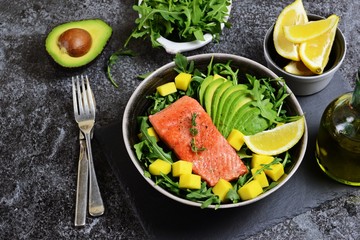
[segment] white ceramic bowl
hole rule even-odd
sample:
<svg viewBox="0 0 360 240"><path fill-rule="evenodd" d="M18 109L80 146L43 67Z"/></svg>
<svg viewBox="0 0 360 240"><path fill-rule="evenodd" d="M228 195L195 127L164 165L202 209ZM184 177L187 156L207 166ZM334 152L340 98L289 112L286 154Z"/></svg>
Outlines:
<svg viewBox="0 0 360 240"><path fill-rule="evenodd" d="M197 40L186 42L176 42L168 39L162 36L160 36L157 40L167 53L172 54L173 54L190 51L198 49L206 45L212 41L214 36L209 33L205 33L207 34L204 34L204 39L203 41ZM225 21L227 21L231 12L232 0L230 0L230 5L226 8L228 8L228 14L225 18ZM138 2L139 6L143 0L139 0ZM221 24L221 29L223 29L225 24Z"/></svg>
<svg viewBox="0 0 360 240"><path fill-rule="evenodd" d="M265 36L263 44L264 54L267 64L267 65L272 71L285 80L287 85L292 89L293 93L299 96L302 96L314 94L324 89L329 83L333 77L335 73L341 65L345 57L346 51L346 45L345 38L341 31L337 29L335 38L331 52L329 61L323 73L319 75L307 76L301 76L292 74L287 72L283 69L287 64L290 60L284 58L279 55L276 51L274 46L273 37L273 31L274 25L269 28ZM310 21L324 19L319 16L311 14L307 14Z"/></svg>
<svg viewBox="0 0 360 240"><path fill-rule="evenodd" d="M139 172L150 185L155 189L169 198L184 204L200 207L200 203L194 202L177 196L156 185L152 179L144 176L144 170L137 158L133 147L138 141L139 126L137 126L137 117L144 114L148 108L150 103L146 96L156 92L156 87L163 84L174 80L177 73L173 70L175 63L171 62L161 67L155 71L144 80L139 85L130 98L124 112L122 129L123 131L123 137L127 151L131 160ZM239 77L245 77L244 74L247 73L259 78L265 77L274 78L279 78L272 71L260 64L249 59L235 55L218 53L211 54L202 54L188 57L188 61L195 61L195 68L205 71L212 57L214 57L214 63L220 62L225 64L230 60L232 61L231 66L239 70ZM280 188L291 178L298 168L304 156L307 144L308 135L306 127L305 132L302 138L297 145L292 148L292 165L285 170L287 174L277 186L255 198L254 199L233 204L221 204L219 208L227 208L243 206L255 202L268 196ZM297 100L288 88L289 98L288 96L285 107L290 115L303 115L303 112ZM209 208L215 208L215 205L210 205Z"/></svg>

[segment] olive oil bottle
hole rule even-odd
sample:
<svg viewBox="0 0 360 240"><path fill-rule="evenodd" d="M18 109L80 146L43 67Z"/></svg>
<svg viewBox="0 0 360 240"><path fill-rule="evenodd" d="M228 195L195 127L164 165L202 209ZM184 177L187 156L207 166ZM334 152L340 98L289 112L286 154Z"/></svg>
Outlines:
<svg viewBox="0 0 360 240"><path fill-rule="evenodd" d="M316 144L316 154L317 161L320 167L327 175L335 180L348 185L356 186L360 186L360 68L357 74L354 92L350 92L340 96L330 103L325 110L322 116L319 128Z"/></svg>

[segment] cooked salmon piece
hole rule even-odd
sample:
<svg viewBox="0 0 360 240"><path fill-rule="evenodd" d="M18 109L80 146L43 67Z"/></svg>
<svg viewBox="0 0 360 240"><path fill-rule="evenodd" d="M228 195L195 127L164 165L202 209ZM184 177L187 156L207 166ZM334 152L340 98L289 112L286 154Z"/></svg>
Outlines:
<svg viewBox="0 0 360 240"><path fill-rule="evenodd" d="M198 101L188 96L184 96L161 111L148 117L153 127L160 138L176 155L179 159L189 161L193 163L193 172L201 176L210 186L214 186L220 178L230 181L244 174L248 171L245 165L235 151L217 129L213 123L210 117L205 111ZM190 129L193 127L197 129L197 134L192 135ZM196 114L195 122L196 126L192 123L193 114ZM196 147L198 151L193 151L192 146Z"/></svg>

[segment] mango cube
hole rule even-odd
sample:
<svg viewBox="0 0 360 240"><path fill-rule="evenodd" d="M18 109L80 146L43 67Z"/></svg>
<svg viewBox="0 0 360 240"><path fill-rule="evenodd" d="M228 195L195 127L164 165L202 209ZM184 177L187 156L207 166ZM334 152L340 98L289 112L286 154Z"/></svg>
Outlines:
<svg viewBox="0 0 360 240"><path fill-rule="evenodd" d="M279 179L284 173L284 168L282 164L281 163L277 163L270 166L271 170L264 170L265 174L269 177L274 181L280 180Z"/></svg>
<svg viewBox="0 0 360 240"><path fill-rule="evenodd" d="M171 169L171 164L164 160L158 159L149 165L149 172L153 175L157 175L155 176L161 175L161 173L165 174L166 175L170 173Z"/></svg>
<svg viewBox="0 0 360 240"><path fill-rule="evenodd" d="M262 167L262 165L271 163L274 159L274 157L273 156L265 155L255 154L255 152L252 156L251 164L251 168Z"/></svg>
<svg viewBox="0 0 360 240"><path fill-rule="evenodd" d="M201 178L199 175L193 174L181 174L179 178L179 188L196 189L200 189L201 187Z"/></svg>
<svg viewBox="0 0 360 240"><path fill-rule="evenodd" d="M245 200L249 200L254 198L261 194L263 191L263 190L260 184L257 180L253 180L243 186L238 190L238 193L241 199L245 201Z"/></svg>
<svg viewBox="0 0 360 240"><path fill-rule="evenodd" d="M176 82L171 82L161 85L158 87L157 88L158 93L162 96L164 96L168 95L177 91L177 89L175 83Z"/></svg>
<svg viewBox="0 0 360 240"><path fill-rule="evenodd" d="M175 84L177 89L185 91L187 90L192 77L192 75L188 73L182 72L175 77Z"/></svg>
<svg viewBox="0 0 360 240"><path fill-rule="evenodd" d="M228 143L236 150L239 151L244 143L244 136L240 131L236 129L232 129L228 137L227 138Z"/></svg>
<svg viewBox="0 0 360 240"><path fill-rule="evenodd" d="M260 167L256 167L252 169L251 168L251 172L255 181L256 179L260 184L262 188L270 186L269 185L269 184L268 180L264 171L262 171L256 174L256 172L260 169L262 168Z"/></svg>
<svg viewBox="0 0 360 240"><path fill-rule="evenodd" d="M156 142L160 141L159 140L159 138L155 131L153 127L149 127L147 130L147 134L148 132L149 136L152 136L156 138ZM139 133L138 136L139 139L143 138L142 137L142 133Z"/></svg>
<svg viewBox="0 0 360 240"><path fill-rule="evenodd" d="M172 164L172 174L174 177L178 177L183 174L191 174L192 172L192 167L193 163L191 162L186 161L182 160L180 160Z"/></svg>
<svg viewBox="0 0 360 240"><path fill-rule="evenodd" d="M223 179L220 179L213 188L212 190L215 195L219 196L219 199L222 201L220 202L224 202L224 201L229 190L233 188L232 187L231 183Z"/></svg>

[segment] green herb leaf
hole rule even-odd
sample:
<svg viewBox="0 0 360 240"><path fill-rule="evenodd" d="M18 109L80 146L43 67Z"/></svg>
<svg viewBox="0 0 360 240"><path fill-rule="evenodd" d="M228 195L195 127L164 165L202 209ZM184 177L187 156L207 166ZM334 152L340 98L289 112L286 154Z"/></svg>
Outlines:
<svg viewBox="0 0 360 240"><path fill-rule="evenodd" d="M141 118L141 125L140 130L142 134L142 135L149 145L150 146L148 156L149 154L149 157L154 159L157 158L161 159L170 163L174 162L173 161L171 155L171 153L166 153L161 147L157 145L155 138L155 137L150 136L147 131L147 130L149 126L147 122L147 118L146 117L142 117L144 118Z"/></svg>
<svg viewBox="0 0 360 240"><path fill-rule="evenodd" d="M156 40L161 36L177 41L204 40L203 34L209 33L215 37L215 40L219 40L219 36L221 31L221 23L226 27L232 26L225 19L228 14L228 7L230 4L230 0L211 0L207 1L199 0L194 0L192 1L186 0L166 1L160 0L143 0L140 5L134 5L133 8L140 16L134 21L137 25L125 43L125 47L127 46L131 38L144 38L149 37L153 47L157 47L161 45Z"/></svg>
<svg viewBox="0 0 360 240"><path fill-rule="evenodd" d="M195 136L198 134L198 129L195 127L197 126L196 122L197 114L195 113L192 114L191 123L192 127L190 129L190 134L193 136L190 143L191 147L191 150L196 153L200 151L203 151L207 149L203 147L201 147L199 148L196 144Z"/></svg>
<svg viewBox="0 0 360 240"><path fill-rule="evenodd" d="M119 50L113 53L108 60L106 70L107 76L110 81L114 87L118 88L118 84L116 82L113 78L111 73L111 69L114 64L119 60L120 56L131 56L129 57L135 56L135 53L133 51L129 50L127 50L119 49Z"/></svg>

